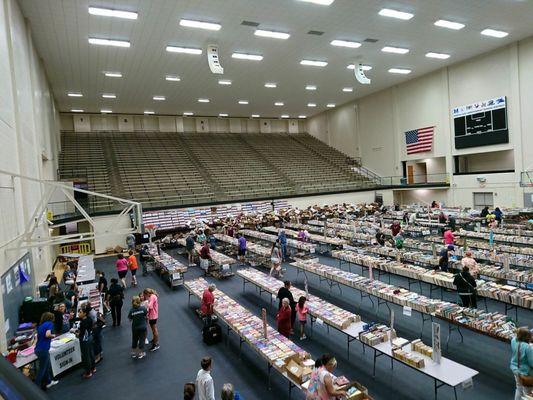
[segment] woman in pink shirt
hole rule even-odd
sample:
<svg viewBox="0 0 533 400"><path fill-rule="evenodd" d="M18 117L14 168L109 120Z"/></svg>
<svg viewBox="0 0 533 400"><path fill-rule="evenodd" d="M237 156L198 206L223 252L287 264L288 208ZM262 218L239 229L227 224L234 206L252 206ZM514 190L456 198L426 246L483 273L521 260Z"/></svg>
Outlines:
<svg viewBox="0 0 533 400"><path fill-rule="evenodd" d="M307 338L304 331L307 320L307 318L308 308L306 302L306 298L305 296L301 296L298 301L296 305L296 310L300 327L300 340L303 340Z"/></svg>
<svg viewBox="0 0 533 400"><path fill-rule="evenodd" d="M159 342L159 338L157 326L158 314L158 297L156 291L152 289L148 288L143 290L144 297L148 302L148 312L147 316L149 323L153 336L152 341L152 345L149 351L157 351L160 347Z"/></svg>
<svg viewBox="0 0 533 400"><path fill-rule="evenodd" d="M466 251L465 256L461 259L461 263L463 267L468 267L469 269L470 274L475 278L477 278L478 269L478 265L476 261L472 256L472 252L470 251Z"/></svg>
<svg viewBox="0 0 533 400"><path fill-rule="evenodd" d="M446 246L450 245L454 245L454 239L455 239L452 231L448 227L444 233L444 243Z"/></svg>
<svg viewBox="0 0 533 400"><path fill-rule="evenodd" d="M126 259L124 257L122 253L119 253L117 256L116 267L117 273L123 287L125 288L126 286L126 282L125 278L127 274L128 270L128 263Z"/></svg>

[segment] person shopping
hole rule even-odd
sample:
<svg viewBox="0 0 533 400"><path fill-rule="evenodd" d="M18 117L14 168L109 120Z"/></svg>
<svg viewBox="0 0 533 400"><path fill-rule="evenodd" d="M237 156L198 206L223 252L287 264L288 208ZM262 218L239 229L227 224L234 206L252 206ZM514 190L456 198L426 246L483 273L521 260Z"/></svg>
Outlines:
<svg viewBox="0 0 533 400"><path fill-rule="evenodd" d="M139 296L134 296L132 299L132 306L128 314L128 318L131 320L132 326L132 347L131 357L135 359L143 359L146 355L144 350L146 335L147 337L147 318L148 312L146 308L141 305L141 300Z"/></svg>
<svg viewBox="0 0 533 400"><path fill-rule="evenodd" d="M123 254L119 253L117 256L116 267L117 273L123 288L126 288L126 282L125 278L127 274L128 270L128 263Z"/></svg>
<svg viewBox="0 0 533 400"><path fill-rule="evenodd" d="M84 307L81 307L78 312L78 316L80 320L79 331L78 329L77 336L80 343L80 347L82 358L82 363L85 371L81 378L90 379L96 371L93 347L93 339L92 335L93 327L93 320L89 317L88 312Z"/></svg>
<svg viewBox="0 0 533 400"><path fill-rule="evenodd" d="M303 340L307 338L305 334L305 327L307 320L308 308L306 302L306 298L305 296L301 296L298 301L297 305L296 306L296 310L300 327L300 340Z"/></svg>
<svg viewBox="0 0 533 400"><path fill-rule="evenodd" d="M473 308L477 308L477 303L476 282L473 276L469 273L469 269L467 266L463 266L462 271L454 276L454 280L453 283L456 287L463 306L464 307Z"/></svg>
<svg viewBox="0 0 533 400"><path fill-rule="evenodd" d="M52 334L54 327L54 313L46 312L41 315L40 322L37 328L37 341L34 351L38 361L38 370L35 379L35 383L44 390L57 384L58 380L53 380L51 363L49 351L50 349L52 339L57 335Z"/></svg>
<svg viewBox="0 0 533 400"><path fill-rule="evenodd" d="M515 336L511 341L511 357L510 368L515 378L516 386L514 400L522 400L524 396L533 393L533 348L530 343L532 335L528 328L522 327L517 330L516 338Z"/></svg>
<svg viewBox="0 0 533 400"><path fill-rule="evenodd" d="M160 348L159 341L159 337L157 324L158 320L158 295L154 289L147 288L143 291L144 297L148 302L148 321L152 332L152 336L151 345L150 351L155 351Z"/></svg>
<svg viewBox="0 0 533 400"><path fill-rule="evenodd" d="M333 383L334 379L333 372L337 365L337 361L332 355L327 354L322 356L317 368L312 373L306 397L306 400L334 400L340 397L346 396L346 390L336 390Z"/></svg>
<svg viewBox="0 0 533 400"><path fill-rule="evenodd" d="M282 273L281 268L282 253L280 247L279 239L277 239L273 244L271 250L271 268L269 274L271 276L274 274L275 277L277 275L278 279L283 277Z"/></svg>
<svg viewBox="0 0 533 400"><path fill-rule="evenodd" d="M131 274L131 276L132 282L131 280L132 287L136 287L137 286L137 282L136 275L138 268L138 263L135 255L133 250L129 250L129 253L128 251L129 256L127 260L128 266L130 270Z"/></svg>
<svg viewBox="0 0 533 400"><path fill-rule="evenodd" d="M194 400L196 392L196 387L194 383L186 383L184 386L184 392L183 399L186 400Z"/></svg>
<svg viewBox="0 0 533 400"><path fill-rule="evenodd" d="M109 303L111 310L112 318L113 322L113 326L120 326L121 322L121 312L123 304L124 294L124 288L118 282L117 278L112 278L110 287L107 294L107 300Z"/></svg>
<svg viewBox="0 0 533 400"><path fill-rule="evenodd" d="M203 317L205 327L206 326L210 326L213 313L214 313L214 308L215 298L213 293L216 289L216 286L214 284L210 284L204 291L202 297L200 310Z"/></svg>
<svg viewBox="0 0 533 400"><path fill-rule="evenodd" d="M464 266L468 267L470 274L475 278L477 277L478 269L478 265L476 261L473 257L473 255L472 251L467 250L469 251L466 251L465 256L461 259L461 263L464 268Z"/></svg>
<svg viewBox="0 0 533 400"><path fill-rule="evenodd" d="M279 333L288 338L290 335L292 330L291 317L291 311L290 302L288 298L283 298L282 302L282 306L279 310L276 316L277 325L277 329Z"/></svg>
<svg viewBox="0 0 533 400"><path fill-rule="evenodd" d="M196 386L198 394L198 400L215 400L214 383L211 375L212 365L212 361L211 357L204 357L201 361L201 369L197 372Z"/></svg>

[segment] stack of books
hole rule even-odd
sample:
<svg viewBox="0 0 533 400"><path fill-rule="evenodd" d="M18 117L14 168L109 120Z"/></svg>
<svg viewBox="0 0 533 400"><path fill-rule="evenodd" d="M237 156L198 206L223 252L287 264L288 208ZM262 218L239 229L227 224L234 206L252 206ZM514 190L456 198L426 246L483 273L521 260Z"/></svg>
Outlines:
<svg viewBox="0 0 533 400"><path fill-rule="evenodd" d="M411 342L411 350L422 354L428 357L432 358L433 356L433 348L423 343L421 339L417 339Z"/></svg>
<svg viewBox="0 0 533 400"><path fill-rule="evenodd" d="M277 236L258 231L248 229L244 229L239 231L241 233L249 237L253 237L262 240L270 242L274 242L277 240ZM310 243L302 242L292 239L287 239L287 246L306 251L313 253L316 251L316 245Z"/></svg>
<svg viewBox="0 0 533 400"><path fill-rule="evenodd" d="M393 348L392 353L393 357L407 364L417 368L421 369L425 367L425 359L419 356L414 353L411 353L400 348L398 349Z"/></svg>
<svg viewBox="0 0 533 400"><path fill-rule="evenodd" d="M187 267L177 260L162 250L158 253L157 247L153 244L148 244L148 253L154 260L157 264L158 267L164 270L170 274L175 273L184 273L187 271Z"/></svg>
<svg viewBox="0 0 533 400"><path fill-rule="evenodd" d="M375 346L381 343L388 341L392 333L390 328L384 325L380 324L375 324L371 325L365 325L363 331L359 335L359 340L364 343L370 346Z"/></svg>

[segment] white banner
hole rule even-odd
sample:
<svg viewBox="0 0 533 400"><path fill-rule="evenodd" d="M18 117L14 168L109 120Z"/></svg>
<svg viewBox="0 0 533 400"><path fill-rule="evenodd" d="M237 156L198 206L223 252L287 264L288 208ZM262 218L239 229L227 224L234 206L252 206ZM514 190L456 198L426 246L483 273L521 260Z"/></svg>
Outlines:
<svg viewBox="0 0 533 400"><path fill-rule="evenodd" d="M432 325L432 339L433 357L433 361L437 363L438 364L440 364L441 357L440 324L433 322Z"/></svg>
<svg viewBox="0 0 533 400"><path fill-rule="evenodd" d="M501 96L499 97L474 103L453 108L452 110L452 114L454 118L460 116L483 112L506 107L506 96Z"/></svg>
<svg viewBox="0 0 533 400"><path fill-rule="evenodd" d="M72 340L57 347L50 347L50 359L52 368L52 372L54 377L76 365L81 362L81 354L79 342L77 338L72 339Z"/></svg>

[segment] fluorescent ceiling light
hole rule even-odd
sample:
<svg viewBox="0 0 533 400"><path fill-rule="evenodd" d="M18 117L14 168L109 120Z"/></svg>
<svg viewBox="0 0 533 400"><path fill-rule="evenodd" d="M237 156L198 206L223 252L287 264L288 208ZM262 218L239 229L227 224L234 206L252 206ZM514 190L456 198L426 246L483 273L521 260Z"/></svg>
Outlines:
<svg viewBox="0 0 533 400"><path fill-rule="evenodd" d="M117 96L114 94L102 94L102 98L112 99L116 99Z"/></svg>
<svg viewBox="0 0 533 400"><path fill-rule="evenodd" d="M260 61L263 60L263 56L262 55L258 55L242 53L240 53L236 52L232 54L232 58L246 60Z"/></svg>
<svg viewBox="0 0 533 400"><path fill-rule="evenodd" d="M410 69L396 68L391 68L387 71L390 73L397 74L407 74L411 73L411 71Z"/></svg>
<svg viewBox="0 0 533 400"><path fill-rule="evenodd" d="M340 47L357 48L361 46L361 43L353 41L339 40L334 40L330 42L331 45Z"/></svg>
<svg viewBox="0 0 533 400"><path fill-rule="evenodd" d="M85 111L82 109L72 109L70 110L71 112L80 113Z"/></svg>
<svg viewBox="0 0 533 400"><path fill-rule="evenodd" d="M107 39L93 38L89 38L88 41L90 44L107 46L122 47L129 48L130 46L130 42L128 41L116 40Z"/></svg>
<svg viewBox="0 0 533 400"><path fill-rule="evenodd" d="M112 113L112 110L107 109L103 109L99 112L104 113Z"/></svg>
<svg viewBox="0 0 533 400"><path fill-rule="evenodd" d="M289 118L289 115L283 114L285 115L281 115L281 118Z"/></svg>
<svg viewBox="0 0 533 400"><path fill-rule="evenodd" d="M68 97L83 97L83 94L81 93L74 92L70 92L66 95L68 95Z"/></svg>
<svg viewBox="0 0 533 400"><path fill-rule="evenodd" d="M362 68L363 71L367 71L372 70L372 66L368 65L363 65ZM351 64L347 66L347 69L354 70L356 66L355 64Z"/></svg>
<svg viewBox="0 0 533 400"><path fill-rule="evenodd" d="M405 54L409 52L409 49L405 48L395 47L390 46L386 46L381 49L382 53L383 52L398 54Z"/></svg>
<svg viewBox="0 0 533 400"><path fill-rule="evenodd" d="M231 85L232 83L232 81L230 80L220 80L219 79L218 84L223 85Z"/></svg>
<svg viewBox="0 0 533 400"><path fill-rule="evenodd" d="M311 3L320 5L324 5L328 6L332 4L335 0L299 0L299 1Z"/></svg>
<svg viewBox="0 0 533 400"><path fill-rule="evenodd" d="M284 106L284 103L282 102L275 102L274 105L277 106Z"/></svg>
<svg viewBox="0 0 533 400"><path fill-rule="evenodd" d="M310 107L316 107L316 104L314 103L308 103L307 106Z"/></svg>
<svg viewBox="0 0 533 400"><path fill-rule="evenodd" d="M209 99L205 98L199 98L198 101L200 103L209 103L210 101Z"/></svg>
<svg viewBox="0 0 533 400"><path fill-rule="evenodd" d="M178 53L189 54L193 54L197 55L202 54L202 49L197 48L193 48L177 46L170 46L170 45L166 47L166 51L169 52Z"/></svg>
<svg viewBox="0 0 533 400"><path fill-rule="evenodd" d="M254 35L261 37L273 38L278 39L282 39L287 40L290 36L290 34L288 33L272 31L266 30L259 29L255 30Z"/></svg>
<svg viewBox="0 0 533 400"><path fill-rule="evenodd" d="M89 14L94 15L112 17L135 20L137 19L138 15L136 12L124 11L110 9L94 7L88 7Z"/></svg>
<svg viewBox="0 0 533 400"><path fill-rule="evenodd" d="M196 28L214 31L217 31L221 29L221 25L216 23L205 22L192 20L185 19L181 19L179 24L182 26L187 27Z"/></svg>
<svg viewBox="0 0 533 400"><path fill-rule="evenodd" d="M226 113L219 113L219 117L228 117L228 114Z"/></svg>
<svg viewBox="0 0 533 400"><path fill-rule="evenodd" d="M433 24L436 26L450 29L455 30L459 30L465 27L465 24L460 23L446 20L438 20Z"/></svg>
<svg viewBox="0 0 533 400"><path fill-rule="evenodd" d="M150 115L154 114L154 111L144 111L144 114Z"/></svg>
<svg viewBox="0 0 533 400"><path fill-rule="evenodd" d="M303 65L309 66L324 67L328 65L328 63L324 61L308 60L304 60L306 59L302 60L301 60L300 64Z"/></svg>
<svg viewBox="0 0 533 400"><path fill-rule="evenodd" d="M502 38L508 36L508 33L503 31L496 30L488 28L481 31L482 36L483 35L498 38Z"/></svg>
<svg viewBox="0 0 533 400"><path fill-rule="evenodd" d="M426 57L431 58L442 59L446 59L450 57L450 55L449 54L432 52L429 52L425 54Z"/></svg>
<svg viewBox="0 0 533 400"><path fill-rule="evenodd" d="M166 99L166 97L164 96L153 96L153 100L158 101L165 101Z"/></svg>
<svg viewBox="0 0 533 400"><path fill-rule="evenodd" d="M249 104L249 101L245 100L240 100L239 99L238 104L245 105Z"/></svg>
<svg viewBox="0 0 533 400"><path fill-rule="evenodd" d="M104 71L104 75L107 77L111 77L120 78L122 77L122 73L118 72L108 72Z"/></svg>
<svg viewBox="0 0 533 400"><path fill-rule="evenodd" d="M390 9L385 8L379 11L379 15L389 17L395 18L403 20L410 20L414 15L410 13Z"/></svg>
<svg viewBox="0 0 533 400"><path fill-rule="evenodd" d="M179 76L173 75L166 75L165 79L168 81L174 81L178 82L182 80L181 79Z"/></svg>
<svg viewBox="0 0 533 400"><path fill-rule="evenodd" d="M264 87L265 86L267 88L276 88L277 86L277 84L275 83L265 83Z"/></svg>
<svg viewBox="0 0 533 400"><path fill-rule="evenodd" d="M341 90L344 92L353 92L353 88L351 87L345 87Z"/></svg>
<svg viewBox="0 0 533 400"><path fill-rule="evenodd" d="M336 105L333 103L328 103L326 107L329 108L335 108Z"/></svg>
<svg viewBox="0 0 533 400"><path fill-rule="evenodd" d="M317 90L317 86L313 85L308 85L304 88L307 90L313 91Z"/></svg>
<svg viewBox="0 0 533 400"><path fill-rule="evenodd" d="M261 116L258 114L253 114L252 113L251 118L258 118Z"/></svg>
<svg viewBox="0 0 533 400"><path fill-rule="evenodd" d="M306 115L299 115L298 118L303 119L307 118Z"/></svg>
<svg viewBox="0 0 533 400"><path fill-rule="evenodd" d="M195 114L192 112L183 112L183 116L192 116Z"/></svg>

